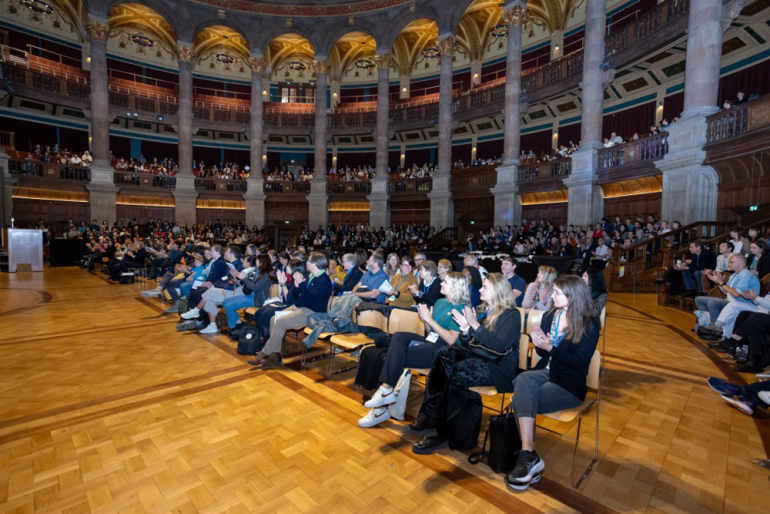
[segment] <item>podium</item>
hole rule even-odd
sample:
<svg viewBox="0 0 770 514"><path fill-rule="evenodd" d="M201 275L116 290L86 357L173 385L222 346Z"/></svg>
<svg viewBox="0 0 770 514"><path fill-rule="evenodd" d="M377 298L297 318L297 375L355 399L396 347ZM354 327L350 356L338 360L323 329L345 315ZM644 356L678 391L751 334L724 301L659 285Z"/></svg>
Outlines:
<svg viewBox="0 0 770 514"><path fill-rule="evenodd" d="M33 271L43 272L43 236L41 230L31 229L24 229L8 228L8 250L9 272L16 272L19 265L29 265Z"/></svg>

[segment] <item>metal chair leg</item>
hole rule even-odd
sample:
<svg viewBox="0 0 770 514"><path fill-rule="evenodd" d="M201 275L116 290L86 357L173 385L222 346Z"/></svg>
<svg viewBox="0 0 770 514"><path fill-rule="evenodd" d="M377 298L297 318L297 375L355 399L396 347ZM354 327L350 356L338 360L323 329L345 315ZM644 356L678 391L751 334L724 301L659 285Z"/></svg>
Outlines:
<svg viewBox="0 0 770 514"><path fill-rule="evenodd" d="M578 427L573 454L573 459L571 481L573 488L579 488L583 480L589 475L592 470L594 465L598 460L598 440L599 432L598 428L599 424L599 412L598 410L599 406L598 402L596 403L597 411L596 431L595 448L595 453L591 462L588 466L579 480L575 483L575 473L576 461L580 437L581 428L583 413L580 413L578 417Z"/></svg>

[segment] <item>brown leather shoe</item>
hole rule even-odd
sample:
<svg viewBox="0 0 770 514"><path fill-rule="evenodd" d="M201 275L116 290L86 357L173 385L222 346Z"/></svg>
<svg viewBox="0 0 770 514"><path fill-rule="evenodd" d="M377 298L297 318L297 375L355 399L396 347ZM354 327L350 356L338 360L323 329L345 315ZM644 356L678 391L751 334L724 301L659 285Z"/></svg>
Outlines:
<svg viewBox="0 0 770 514"><path fill-rule="evenodd" d="M263 364L268 365L272 365L281 364L282 361L280 352L276 352L274 353L269 355L265 361L264 360Z"/></svg>
<svg viewBox="0 0 770 514"><path fill-rule="evenodd" d="M253 366L256 366L261 365L268 359L268 355L261 351L260 351L253 357L247 360L247 363Z"/></svg>

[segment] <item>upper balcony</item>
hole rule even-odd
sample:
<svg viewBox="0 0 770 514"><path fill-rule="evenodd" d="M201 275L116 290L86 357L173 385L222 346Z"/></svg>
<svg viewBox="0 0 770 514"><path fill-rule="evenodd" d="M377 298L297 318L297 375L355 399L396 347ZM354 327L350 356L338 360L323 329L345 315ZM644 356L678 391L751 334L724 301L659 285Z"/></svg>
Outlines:
<svg viewBox="0 0 770 514"><path fill-rule="evenodd" d="M3 53L3 73L21 95L32 97L47 96L58 103L89 109L89 72L65 64L61 59L33 57L27 50L6 49ZM615 26L606 40L606 51L615 69L620 69L676 41L686 33L690 0L664 0L653 9L622 25ZM160 115L171 122L178 112L176 84L150 79L112 70L109 79L111 111L117 116L129 111L147 119ZM583 64L583 50L578 50L546 64L522 72L522 90L531 103L548 99L579 87ZM205 126L215 130L232 131L250 122L250 95L196 88L194 92L194 117L198 126ZM452 107L455 120L464 121L501 112L504 104L504 77L496 76L468 91L454 89ZM278 134L302 134L314 125L314 105L265 102L264 123L268 132ZM392 130L403 130L424 127L438 116L438 94L428 94L402 101L391 100L389 114ZM369 100L339 104L328 113L330 134L359 132L376 122L376 104Z"/></svg>

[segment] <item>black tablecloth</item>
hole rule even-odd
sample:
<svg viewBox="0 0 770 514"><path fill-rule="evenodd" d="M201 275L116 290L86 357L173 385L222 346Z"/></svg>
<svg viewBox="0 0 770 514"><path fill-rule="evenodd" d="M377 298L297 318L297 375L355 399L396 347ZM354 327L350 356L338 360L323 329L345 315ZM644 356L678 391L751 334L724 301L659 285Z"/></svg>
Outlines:
<svg viewBox="0 0 770 514"><path fill-rule="evenodd" d="M556 269L559 275L563 275L567 273L572 265L577 261L582 261L582 259L575 258L574 256L570 257L552 256L533 256L533 259L537 266L550 266Z"/></svg>
<svg viewBox="0 0 770 514"><path fill-rule="evenodd" d="M71 239L55 238L50 241L50 267L72 266L77 265L85 253L85 241L81 239Z"/></svg>

